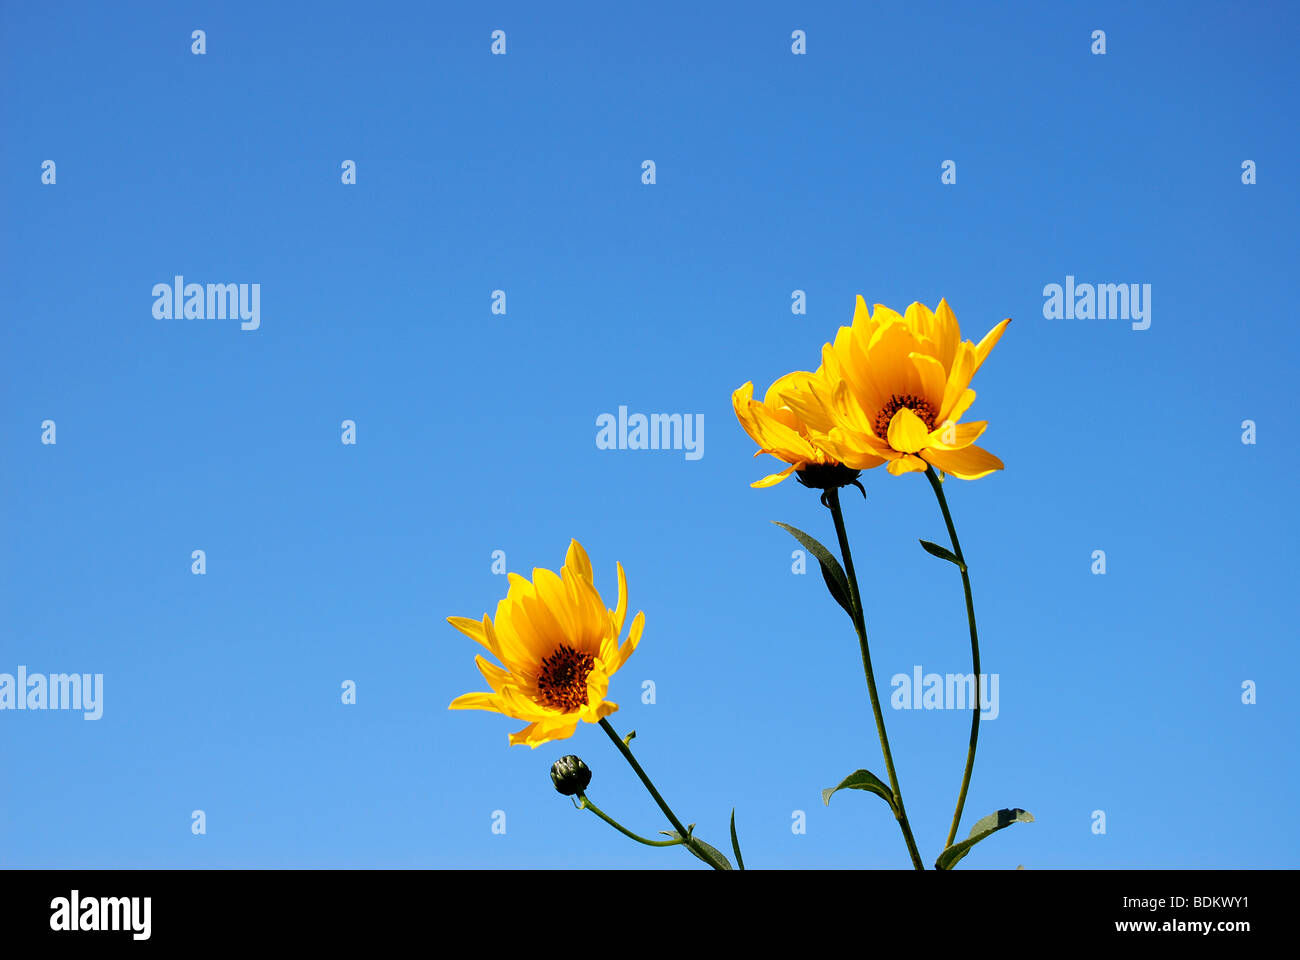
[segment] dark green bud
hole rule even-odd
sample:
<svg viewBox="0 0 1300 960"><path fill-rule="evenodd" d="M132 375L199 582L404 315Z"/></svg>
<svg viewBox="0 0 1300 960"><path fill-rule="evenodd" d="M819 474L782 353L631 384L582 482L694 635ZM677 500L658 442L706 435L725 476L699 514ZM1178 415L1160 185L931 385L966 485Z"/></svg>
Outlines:
<svg viewBox="0 0 1300 960"><path fill-rule="evenodd" d="M568 755L553 763L551 770L551 777L557 791L562 795L571 796L584 793L592 778L592 772L577 755Z"/></svg>

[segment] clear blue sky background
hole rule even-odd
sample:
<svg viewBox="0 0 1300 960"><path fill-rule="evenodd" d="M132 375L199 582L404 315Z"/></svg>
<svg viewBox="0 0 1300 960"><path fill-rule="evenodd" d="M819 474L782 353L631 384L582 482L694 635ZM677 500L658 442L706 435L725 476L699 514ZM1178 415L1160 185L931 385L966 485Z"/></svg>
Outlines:
<svg viewBox="0 0 1300 960"><path fill-rule="evenodd" d="M504 549L511 570L559 567L570 536L585 543L612 605L618 559L647 622L643 645L611 686L616 722L680 814L721 847L733 805L750 867L905 867L905 850L883 803L855 792L822 807L819 791L862 765L883 773L852 631L815 572L795 576L780 519L832 540L830 518L805 488L749 489L776 461L756 459L729 406L732 389L813 364L858 295L899 308L947 296L970 339L1009 315L1015 321L975 383L986 444L1008 469L948 492L973 573L986 671L1000 674L1000 717L985 724L965 822L1008 805L1038 816L980 845L965 865L991 868L1296 866L1296 553L1296 8L1291 4L796 4L588 6L385 4L6 4L3 12L0 177L2 212L0 671L103 672L105 715L0 712L0 864L18 867L699 866L682 852L637 847L553 793L546 772L556 757L576 751L595 769L592 799L642 833L667 826L598 727L532 751L505 743L515 720L445 708L457 694L482 688L470 643L443 620L492 610L507 586L489 556ZM959 576L915 544L945 534L926 481L875 470L846 501L879 674L970 669ZM941 849L966 753L967 713L887 711L908 807L928 860ZM242 333L236 321L153 319L151 287L178 274L197 282L261 282L261 330ZM597 450L595 417L618 409L704 414L706 455ZM1043 286L1081 281L1151 283L1153 322L1043 319ZM357 446L340 444L343 419L358 422ZM207 551L207 575L190 574L191 550ZM793 29L807 30L808 55L791 55ZM207 30L207 55L189 53L194 28ZM807 290L808 314L790 313L792 290ZM507 30L507 55L488 53L496 28ZM1092 30L1106 30L1107 55L1090 54ZM57 421L57 446L39 442L45 418ZM207 836L191 835L193 809L207 812ZM358 184L340 184L342 161L357 162ZM1245 418L1258 422L1258 444L1240 442ZM342 681L356 681L358 704L340 703ZM40 184L45 159L57 161L57 185ZM489 312L496 288L507 291L507 315ZM1244 680L1258 683L1258 704L1240 703ZM1258 163L1258 185L1240 183L1246 159Z"/></svg>

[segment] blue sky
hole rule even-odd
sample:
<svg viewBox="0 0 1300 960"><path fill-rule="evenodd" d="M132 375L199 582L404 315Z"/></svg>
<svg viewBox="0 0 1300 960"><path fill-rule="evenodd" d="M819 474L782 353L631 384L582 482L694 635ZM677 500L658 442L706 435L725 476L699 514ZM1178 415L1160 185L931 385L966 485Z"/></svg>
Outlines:
<svg viewBox="0 0 1300 960"><path fill-rule="evenodd" d="M324 5L134 3L7 5L0 23L2 254L0 671L103 673L103 718L62 711L0 712L0 863L14 867L671 867L695 864L683 852L635 846L552 792L548 766L573 751L595 770L591 798L642 834L668 826L597 727L535 750L505 744L515 720L445 708L456 695L481 688L472 645L443 619L492 611L507 587L490 554L504 550L510 570L558 569L571 536L584 542L612 606L617 559L648 622L641 647L611 686L615 722L680 815L720 847L734 805L749 867L906 867L908 858L883 803L857 792L822 806L819 791L864 765L883 775L852 629L815 572L796 576L781 520L833 541L829 516L803 487L748 488L773 468L734 421L730 392L814 364L859 295L897 308L947 297L969 338L1015 318L974 386L1003 473L946 488L974 579L985 671L1000 675L999 717L985 721L964 826L999 807L1022 806L1038 818L982 843L962 866L994 868L1295 866L1296 560L1293 273L1296 257L1295 7L1286 4L732 5ZM945 535L928 483L872 470L845 503L883 696L892 674L970 669L960 578L915 543ZM927 861L942 848L966 750L966 712L886 711L908 810ZM704 415L704 453L598 450L595 420L619 409ZM221 319L155 319L151 289L179 274L196 283L260 283L260 329ZM1151 284L1150 328L1119 319L1045 319L1043 287L1076 282ZM357 422L357 444L340 443L342 420ZM489 53L494 29L506 31L506 55ZM807 314L791 313L791 291L806 291ZM192 550L206 551L207 573L191 574Z"/></svg>

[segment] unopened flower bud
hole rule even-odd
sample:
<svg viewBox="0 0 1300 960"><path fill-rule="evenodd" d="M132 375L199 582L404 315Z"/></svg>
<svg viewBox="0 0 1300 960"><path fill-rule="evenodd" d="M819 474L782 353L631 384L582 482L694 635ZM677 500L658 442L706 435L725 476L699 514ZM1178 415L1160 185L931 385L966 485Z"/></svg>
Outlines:
<svg viewBox="0 0 1300 960"><path fill-rule="evenodd" d="M551 777L557 791L562 795L571 796L584 793L592 778L592 772L577 755L568 755L553 763L551 770Z"/></svg>

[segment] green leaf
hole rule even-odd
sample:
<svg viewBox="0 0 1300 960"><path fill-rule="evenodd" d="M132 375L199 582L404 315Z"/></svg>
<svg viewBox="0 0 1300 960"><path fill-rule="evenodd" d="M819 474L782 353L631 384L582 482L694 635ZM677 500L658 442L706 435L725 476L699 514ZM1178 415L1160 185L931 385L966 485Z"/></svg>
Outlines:
<svg viewBox="0 0 1300 960"><path fill-rule="evenodd" d="M932 542L924 540L918 541L926 551L932 555L948 561L956 565L964 572L967 568L962 561L950 550Z"/></svg>
<svg viewBox="0 0 1300 960"><path fill-rule="evenodd" d="M1034 816L1021 808L1013 808L1000 810L976 822L972 829L968 838L947 848L941 853L936 862L936 869L950 870L965 856L974 845L995 832L1017 822L1034 822Z"/></svg>
<svg viewBox="0 0 1300 960"><path fill-rule="evenodd" d="M860 769L847 777L835 787L823 789L822 794L824 804L828 806L831 796L840 789L859 789L874 793L884 799L890 807L891 811L896 811L893 793L889 786L873 774L865 769Z"/></svg>
<svg viewBox="0 0 1300 960"><path fill-rule="evenodd" d="M745 869L738 840L735 824L735 811L733 807L731 814L730 832L733 849L739 869L743 871Z"/></svg>
<svg viewBox="0 0 1300 960"><path fill-rule="evenodd" d="M814 538L793 526L777 521L772 522L788 532L818 560L824 580L833 598L853 619L854 615L850 599L851 595L847 578L839 562L829 550Z"/></svg>
<svg viewBox="0 0 1300 960"><path fill-rule="evenodd" d="M699 859L708 864L724 870L733 870L732 866L725 856L715 848L696 837L691 836L689 844L682 845ZM681 839L681 835L675 831L660 831L660 833L673 839Z"/></svg>

